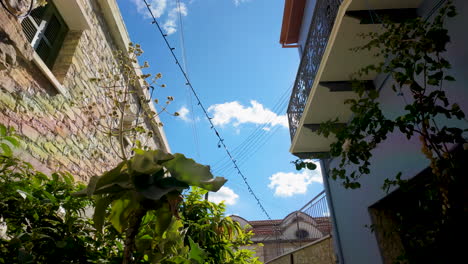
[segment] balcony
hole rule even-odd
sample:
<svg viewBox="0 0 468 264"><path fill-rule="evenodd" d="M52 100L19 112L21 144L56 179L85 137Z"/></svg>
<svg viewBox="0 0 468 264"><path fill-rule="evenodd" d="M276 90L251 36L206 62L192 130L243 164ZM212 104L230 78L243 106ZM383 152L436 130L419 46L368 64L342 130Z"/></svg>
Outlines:
<svg viewBox="0 0 468 264"><path fill-rule="evenodd" d="M320 124L326 121L338 119L338 123L347 123L352 114L348 105L343 101L356 97L351 88L351 75L366 65L382 63L383 58L372 56L376 51L365 51L355 52L350 49L364 45L368 41L358 36L363 33L376 32L383 30L379 20L374 16L385 15L392 19L402 19L416 15L416 8L421 5L422 0L317 0L310 20L302 22L301 29L304 33L308 31L308 35L297 42L302 49L302 55L287 112L292 142L290 152L302 158L308 158L329 152L330 144L335 140L331 138L324 138L316 133ZM361 80L367 81L370 86L380 86L380 81L374 73L370 73L366 76L361 76Z"/></svg>
<svg viewBox="0 0 468 264"><path fill-rule="evenodd" d="M293 140L306 105L315 78L332 30L339 7L343 0L318 0L315 7L313 17L303 53L290 100L287 111L290 131L291 140Z"/></svg>

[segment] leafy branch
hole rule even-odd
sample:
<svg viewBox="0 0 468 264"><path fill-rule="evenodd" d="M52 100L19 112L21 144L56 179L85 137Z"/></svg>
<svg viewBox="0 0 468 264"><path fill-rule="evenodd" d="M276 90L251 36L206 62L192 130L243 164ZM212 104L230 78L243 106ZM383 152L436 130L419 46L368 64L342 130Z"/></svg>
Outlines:
<svg viewBox="0 0 468 264"><path fill-rule="evenodd" d="M372 151L377 145L386 140L388 135L397 129L409 139L418 136L422 146L422 152L430 161L431 170L443 183L450 177L457 165L452 162L454 158L451 149L453 145L462 145L466 143L466 129L441 125L445 120L454 119L465 121L465 115L457 103L451 104L446 96L447 84L456 80L447 72L452 66L443 56L450 39L448 32L444 27L445 18L455 16L456 12L452 3L448 2L445 6L441 7L439 13L432 22L418 18L397 24L392 23L384 24L385 32L364 34L363 37L370 39L366 45L353 49L357 51L367 50L376 51L375 56L383 57L386 62L375 65L370 65L360 70L356 74L357 78L371 72L387 74L391 75L396 82L392 86L393 91L405 101L404 113L392 119L386 116L381 109L379 90L367 90L362 82L356 81L353 87L359 98L346 100L346 104L350 105L353 116L346 126L336 126L336 120L328 121L321 125L318 133L327 137L333 135L338 139L332 144L330 154L340 160L339 165L331 170L331 178L340 179L346 188L360 188L359 178L363 175L370 174ZM389 185L396 181L386 181L384 188L388 190ZM410 100L405 99L406 94L411 96ZM349 168L355 166L355 170Z"/></svg>

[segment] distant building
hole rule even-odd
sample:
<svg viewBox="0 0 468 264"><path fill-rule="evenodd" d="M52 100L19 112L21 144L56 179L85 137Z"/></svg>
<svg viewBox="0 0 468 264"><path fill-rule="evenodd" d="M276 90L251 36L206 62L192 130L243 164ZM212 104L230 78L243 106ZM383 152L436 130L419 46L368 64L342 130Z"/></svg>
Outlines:
<svg viewBox="0 0 468 264"><path fill-rule="evenodd" d="M116 165L120 160L116 157L114 149L116 144L106 133L101 133L90 120L113 112L112 106L106 98L105 90L89 80L98 76L98 72L122 72L118 66L112 65L118 61L113 52L119 50L126 52L130 40L118 7L115 0L47 0L48 4L43 7L33 7L29 15L29 3L34 1L11 0L2 2L0 12L0 123L14 128L23 138L25 144L18 156L32 164L38 170L47 173L59 170L72 172L80 181L87 181L91 175L98 175ZM131 99L133 111L138 108L139 119L147 129L152 132L152 137L147 143L150 147L169 151L169 147L158 118L148 118L155 106L143 99L142 83L137 82L130 87L135 91ZM138 68L134 73L141 74Z"/></svg>
<svg viewBox="0 0 468 264"><path fill-rule="evenodd" d="M326 236L330 234L331 230L331 222L329 217L313 217L301 211L296 211L291 213L283 219L279 220L270 220L249 221L239 216L234 215L230 216L234 221L239 222L242 227L249 226L251 231L255 234L252 239L256 244L248 248L255 250L256 254L262 262L266 262L274 258L292 251ZM265 246L261 247L257 246L258 243L261 243Z"/></svg>

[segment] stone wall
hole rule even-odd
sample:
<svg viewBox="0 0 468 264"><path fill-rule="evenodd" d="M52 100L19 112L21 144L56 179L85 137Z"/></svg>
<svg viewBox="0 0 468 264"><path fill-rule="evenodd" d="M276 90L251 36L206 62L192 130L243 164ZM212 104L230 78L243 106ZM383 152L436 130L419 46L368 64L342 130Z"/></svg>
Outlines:
<svg viewBox="0 0 468 264"><path fill-rule="evenodd" d="M110 112L110 105L106 103L103 89L90 82L90 78L96 77L98 70L110 73L112 63L115 62L112 51L117 49L112 40L108 26L102 14L101 8L96 0L79 0L91 24L91 29L69 31L55 63L51 70L56 78L62 85L66 93L60 93L32 60L33 50L22 32L20 20L7 13L4 9L0 7L0 69L0 123L13 127L23 136L23 148L16 151L19 156L33 165L37 169L46 173L60 170L72 172L79 180L87 181L90 176L102 173L110 168L118 162L110 139L105 133L99 132L90 120ZM151 147L161 148L158 140L150 141ZM89 108L95 103L95 107Z"/></svg>
<svg viewBox="0 0 468 264"><path fill-rule="evenodd" d="M265 263L272 264L332 264L336 263L336 260L333 247L333 242L331 236L328 236L287 254L284 255L267 262Z"/></svg>

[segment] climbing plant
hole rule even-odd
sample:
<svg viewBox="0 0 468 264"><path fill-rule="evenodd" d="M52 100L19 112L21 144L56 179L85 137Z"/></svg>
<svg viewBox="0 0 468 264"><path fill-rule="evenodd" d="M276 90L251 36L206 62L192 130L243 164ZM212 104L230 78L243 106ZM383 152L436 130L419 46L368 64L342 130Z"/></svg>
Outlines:
<svg viewBox="0 0 468 264"><path fill-rule="evenodd" d="M457 15L454 6L450 3L440 8L439 14L432 20L417 18L401 23L391 23L385 24L383 33L372 32L362 36L371 40L366 45L356 48L355 51L366 50L376 51L376 55L384 58L386 62L375 65L370 65L355 73L359 76L373 72L391 75L395 82L392 86L393 91L406 102L401 115L391 118L385 115L380 104L379 90L367 90L361 82L356 81L353 89L358 95L358 99L348 99L345 103L349 105L353 115L346 126L337 126L337 121L333 120L323 123L319 129L318 133L326 137L333 136L337 139L331 146L330 155L339 159L339 165L331 170L330 176L334 179L340 179L346 188L356 188L360 187L358 180L362 175L369 174L373 149L380 143L386 140L388 135L399 129L409 140L417 136L422 146L422 152L430 161L430 165L433 173L442 180L450 177L451 171L458 165L453 163L452 144L466 144L466 134L468 130L444 125L439 125L447 120L456 119L466 122L465 115L458 104L449 102L446 91L450 85L456 79L447 72L451 67L450 62L443 56L450 39L444 24L445 19ZM391 180L386 180L384 188L387 189L398 182ZM400 179L400 173L395 179Z"/></svg>
<svg viewBox="0 0 468 264"><path fill-rule="evenodd" d="M165 88L166 84L158 84L162 77L161 73L153 74L140 72L150 67L147 61L142 65L138 65L138 59L144 52L139 44L129 43L127 50L118 50L113 53L113 61L108 69L99 69L95 77L89 80L103 92L96 96L83 96L83 100L90 102L82 106L83 112L98 131L106 135L116 156L123 161L133 154L133 148L149 150L149 144L155 136L154 130L163 125L157 118L161 113L178 116L178 112L172 113L168 111L168 107L175 98L168 96L164 103L160 103L155 97L156 88ZM109 112L99 115L95 114L103 105L109 108ZM154 109L148 106L154 104Z"/></svg>

